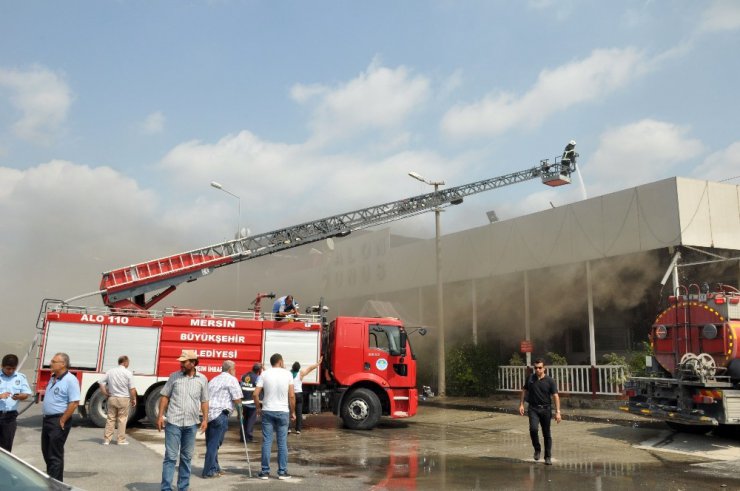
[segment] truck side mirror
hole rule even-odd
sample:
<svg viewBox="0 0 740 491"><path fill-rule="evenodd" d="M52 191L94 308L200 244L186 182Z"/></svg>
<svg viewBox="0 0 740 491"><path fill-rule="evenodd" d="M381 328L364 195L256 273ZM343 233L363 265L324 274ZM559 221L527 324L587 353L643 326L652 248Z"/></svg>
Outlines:
<svg viewBox="0 0 740 491"><path fill-rule="evenodd" d="M401 329L399 339L400 337L400 356L404 357L406 354L407 339L407 335L406 331Z"/></svg>

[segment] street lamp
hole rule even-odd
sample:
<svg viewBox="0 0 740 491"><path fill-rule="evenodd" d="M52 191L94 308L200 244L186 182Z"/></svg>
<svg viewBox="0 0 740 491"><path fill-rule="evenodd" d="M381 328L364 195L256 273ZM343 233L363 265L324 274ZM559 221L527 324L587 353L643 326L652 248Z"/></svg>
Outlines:
<svg viewBox="0 0 740 491"><path fill-rule="evenodd" d="M214 188L224 192L236 198L238 202L238 208L237 231L236 238L241 240L241 200L239 196L231 192L226 189L219 183L215 181L211 181L210 185ZM237 281L236 296L237 300L235 305L238 306L240 298L240 262L237 262Z"/></svg>
<svg viewBox="0 0 740 491"><path fill-rule="evenodd" d="M437 311L439 335L438 342L438 392L439 396L444 396L446 392L445 361L445 338L444 319L443 296L443 289L441 273L441 243L440 239L441 231L440 221L441 207L435 208L435 240L436 262L437 302ZM439 186L445 185L445 181L431 181L427 179L415 172L409 172L408 175L413 178L426 184L434 186L435 193L439 191Z"/></svg>

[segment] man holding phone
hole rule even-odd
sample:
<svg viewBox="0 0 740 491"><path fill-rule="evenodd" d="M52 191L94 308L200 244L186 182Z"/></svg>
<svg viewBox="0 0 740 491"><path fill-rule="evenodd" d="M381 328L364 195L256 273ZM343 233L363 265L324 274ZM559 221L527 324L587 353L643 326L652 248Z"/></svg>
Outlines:
<svg viewBox="0 0 740 491"><path fill-rule="evenodd" d="M17 425L16 421L18 414L17 407L18 401L25 400L32 394L29 384L25 375L17 371L17 367L19 362L18 357L14 354L6 354L2 360L2 372L0 375L0 447L11 453Z"/></svg>

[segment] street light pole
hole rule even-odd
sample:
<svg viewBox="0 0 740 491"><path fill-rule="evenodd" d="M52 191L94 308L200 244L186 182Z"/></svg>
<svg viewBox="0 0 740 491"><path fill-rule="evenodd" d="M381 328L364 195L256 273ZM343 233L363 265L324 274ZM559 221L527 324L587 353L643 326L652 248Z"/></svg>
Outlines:
<svg viewBox="0 0 740 491"><path fill-rule="evenodd" d="M445 396L446 392L445 331L443 295L443 288L441 266L442 262L441 255L441 207L435 208L435 238L436 270L437 306L438 330L439 330L438 343L438 396ZM431 181L414 172L408 172L409 176L426 184L434 186L435 193L439 191L439 186L445 185L445 181Z"/></svg>
<svg viewBox="0 0 740 491"><path fill-rule="evenodd" d="M241 200L239 196L231 192L226 189L219 183L213 180L210 184L213 188L220 190L228 194L237 199L238 203L237 231L236 238L241 239ZM241 297L240 294L240 262L237 262L237 268L236 272L237 276L236 287L236 301L235 308L239 309L238 308L239 302Z"/></svg>

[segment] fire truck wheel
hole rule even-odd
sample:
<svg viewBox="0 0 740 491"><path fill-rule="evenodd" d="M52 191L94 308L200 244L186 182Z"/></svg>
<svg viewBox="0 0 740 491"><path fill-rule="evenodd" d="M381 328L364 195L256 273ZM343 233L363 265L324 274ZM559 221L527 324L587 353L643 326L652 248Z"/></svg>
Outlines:
<svg viewBox="0 0 740 491"><path fill-rule="evenodd" d="M138 421L146 417L145 403L145 399L142 397L138 397L133 420Z"/></svg>
<svg viewBox="0 0 740 491"><path fill-rule="evenodd" d="M666 423L671 429L675 431L689 434L693 434L702 435L707 433L714 428L712 426L698 425L691 425L678 423L670 421L666 421Z"/></svg>
<svg viewBox="0 0 740 491"><path fill-rule="evenodd" d="M148 395L146 399L146 416L150 423L155 424L157 420L159 413L159 402L161 395L160 391L161 391L162 386L156 386Z"/></svg>
<svg viewBox="0 0 740 491"><path fill-rule="evenodd" d="M714 428L713 433L716 437L717 436L734 439L740 439L740 426L733 424L720 424L719 426Z"/></svg>
<svg viewBox="0 0 740 491"><path fill-rule="evenodd" d="M101 428L105 427L107 419L107 399L99 389L97 389L90 398L86 410L87 417L94 425ZM128 417L127 425L129 425L136 420L136 411L130 409Z"/></svg>
<svg viewBox="0 0 740 491"><path fill-rule="evenodd" d="M341 411L341 416L344 423L347 428L357 430L370 430L376 426L380 418L382 410L380 401L375 393L370 389L360 388L353 391L345 397Z"/></svg>

